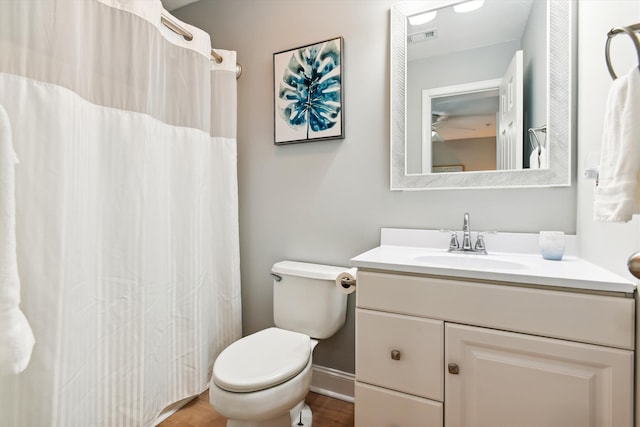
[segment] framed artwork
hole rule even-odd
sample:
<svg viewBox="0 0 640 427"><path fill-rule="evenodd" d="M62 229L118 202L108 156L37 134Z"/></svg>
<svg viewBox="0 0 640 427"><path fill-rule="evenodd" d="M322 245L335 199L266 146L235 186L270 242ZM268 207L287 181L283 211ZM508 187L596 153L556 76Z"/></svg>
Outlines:
<svg viewBox="0 0 640 427"><path fill-rule="evenodd" d="M274 143L278 145L344 138L343 92L342 81L343 76L342 61L343 39L340 37L273 54L274 90Z"/></svg>

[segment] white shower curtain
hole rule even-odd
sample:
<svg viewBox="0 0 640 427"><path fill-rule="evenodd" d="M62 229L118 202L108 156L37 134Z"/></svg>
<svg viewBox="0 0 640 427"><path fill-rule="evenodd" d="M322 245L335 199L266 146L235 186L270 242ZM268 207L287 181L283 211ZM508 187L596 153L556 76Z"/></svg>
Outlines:
<svg viewBox="0 0 640 427"><path fill-rule="evenodd" d="M160 0L1 0L0 5L0 104L7 110L19 163L16 167L16 236L23 311L31 324L36 342L29 366L20 375L0 377L0 427L150 426L165 406L206 389L215 355L241 335L235 127L235 53L218 51L226 58L219 66L210 59L210 39L206 33L184 24L195 36L189 42L160 24Z"/></svg>

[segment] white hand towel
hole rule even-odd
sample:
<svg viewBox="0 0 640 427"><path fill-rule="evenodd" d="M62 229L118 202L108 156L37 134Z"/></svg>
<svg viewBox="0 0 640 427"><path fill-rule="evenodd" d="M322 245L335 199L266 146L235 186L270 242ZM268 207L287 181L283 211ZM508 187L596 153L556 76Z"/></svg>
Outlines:
<svg viewBox="0 0 640 427"><path fill-rule="evenodd" d="M548 168L548 152L545 146L541 145L540 148L538 158L539 156L539 168L544 169Z"/></svg>
<svg viewBox="0 0 640 427"><path fill-rule="evenodd" d="M609 93L605 112L603 134L600 157L598 186L596 188L594 200L594 219L599 221L626 222L631 220L633 214L640 212L638 192L638 173L640 169L640 69L636 66L623 76L613 81Z"/></svg>
<svg viewBox="0 0 640 427"><path fill-rule="evenodd" d="M539 169L540 167L540 160L538 148L535 148L530 155L529 162L531 170L532 169Z"/></svg>
<svg viewBox="0 0 640 427"><path fill-rule="evenodd" d="M20 284L18 272L16 245L15 186L15 164L17 160L13 149L10 123L6 110L0 105L0 375L17 374L26 368L30 360L33 347L35 340L30 325L19 307L20 299Z"/></svg>

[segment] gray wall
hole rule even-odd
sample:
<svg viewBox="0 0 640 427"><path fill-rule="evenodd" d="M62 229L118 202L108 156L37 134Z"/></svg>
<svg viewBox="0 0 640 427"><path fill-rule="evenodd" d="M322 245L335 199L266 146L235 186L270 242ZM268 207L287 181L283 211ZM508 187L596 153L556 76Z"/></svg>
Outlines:
<svg viewBox="0 0 640 427"><path fill-rule="evenodd" d="M593 198L595 187L595 181L583 178L583 172L585 168L596 166L603 134L603 120L607 95L612 81L607 71L604 56L604 47L607 32L613 27L640 22L640 3L636 0L592 0L580 2L579 15L579 49L578 53L579 85L578 122L579 153L578 170L578 229L581 242L581 253L584 258L637 282L628 272L625 261L633 252L640 251L640 221L637 215L629 223L610 223L593 221ZM637 57L629 40L619 36L611 44L611 58L618 76L624 75L631 67L637 66Z"/></svg>
<svg viewBox="0 0 640 427"><path fill-rule="evenodd" d="M496 137L489 137L487 138L475 138L452 140L441 142L433 142L433 166L458 165L463 165L465 171L479 171L496 170Z"/></svg>
<svg viewBox="0 0 640 427"><path fill-rule="evenodd" d="M470 211L473 230L494 230L514 232L535 232L546 228L576 233L576 188L389 192L389 10L393 0L202 0L173 12L181 19L210 32L215 47L236 50L245 69L238 86L238 152L242 287L244 334L272 325L272 286L269 274L272 263L287 259L347 266L353 256L378 245L380 227L461 229L463 212ZM273 95L272 54L276 52L335 37L344 36L344 82L346 139L340 140L282 146L273 145ZM347 324L335 337L320 343L314 354L316 364L354 373L354 293L349 298Z"/></svg>

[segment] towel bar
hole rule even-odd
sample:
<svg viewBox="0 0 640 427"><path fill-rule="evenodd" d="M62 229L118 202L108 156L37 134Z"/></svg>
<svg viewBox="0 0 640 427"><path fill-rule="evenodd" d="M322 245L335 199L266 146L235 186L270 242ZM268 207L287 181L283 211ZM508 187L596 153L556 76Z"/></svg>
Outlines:
<svg viewBox="0 0 640 427"><path fill-rule="evenodd" d="M605 57L606 63L609 73L613 80L618 79L613 69L611 62L609 50L611 41L616 35L624 32L630 36L635 47L638 58L638 67L640 70L640 40L635 33L640 31L640 23L624 27L615 27L610 30L607 35L607 39L605 47Z"/></svg>

